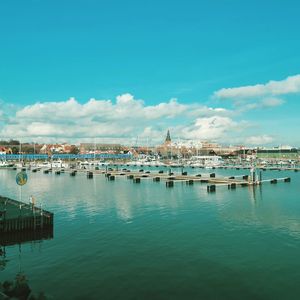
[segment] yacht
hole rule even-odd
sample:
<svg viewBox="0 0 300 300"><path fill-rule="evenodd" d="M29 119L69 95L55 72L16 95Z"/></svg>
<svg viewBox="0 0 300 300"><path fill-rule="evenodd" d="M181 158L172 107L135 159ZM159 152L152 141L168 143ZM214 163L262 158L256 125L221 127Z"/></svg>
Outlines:
<svg viewBox="0 0 300 300"><path fill-rule="evenodd" d="M57 161L52 161L51 163L51 167L54 168L67 168L68 166L69 165L65 163L61 160L55 160Z"/></svg>
<svg viewBox="0 0 300 300"><path fill-rule="evenodd" d="M45 162L39 163L38 162L37 167L42 168L51 168L51 163L47 161L43 161Z"/></svg>
<svg viewBox="0 0 300 300"><path fill-rule="evenodd" d="M5 160L0 160L0 167L4 168L7 167L12 167L15 165L12 163L10 163Z"/></svg>
<svg viewBox="0 0 300 300"><path fill-rule="evenodd" d="M211 169L215 167L221 166L224 162L221 156L192 156L189 163L190 166L203 167L208 168L206 169Z"/></svg>

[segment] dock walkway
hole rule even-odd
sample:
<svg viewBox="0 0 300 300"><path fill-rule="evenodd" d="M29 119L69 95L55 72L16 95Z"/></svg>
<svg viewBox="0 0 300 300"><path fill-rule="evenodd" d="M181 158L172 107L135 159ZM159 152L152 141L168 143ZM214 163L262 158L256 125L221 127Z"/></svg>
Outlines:
<svg viewBox="0 0 300 300"><path fill-rule="evenodd" d="M53 213L41 209L36 207L33 207L28 204L5 197L0 196L0 233L15 232L20 231L33 230L45 228L49 228L53 227Z"/></svg>

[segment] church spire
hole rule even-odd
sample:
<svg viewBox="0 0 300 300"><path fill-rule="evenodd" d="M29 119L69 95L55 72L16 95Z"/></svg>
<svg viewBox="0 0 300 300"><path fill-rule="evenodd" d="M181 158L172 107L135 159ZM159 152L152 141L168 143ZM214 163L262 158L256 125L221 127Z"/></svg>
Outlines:
<svg viewBox="0 0 300 300"><path fill-rule="evenodd" d="M166 139L165 138L165 143L170 143L171 141L170 132L168 129Z"/></svg>

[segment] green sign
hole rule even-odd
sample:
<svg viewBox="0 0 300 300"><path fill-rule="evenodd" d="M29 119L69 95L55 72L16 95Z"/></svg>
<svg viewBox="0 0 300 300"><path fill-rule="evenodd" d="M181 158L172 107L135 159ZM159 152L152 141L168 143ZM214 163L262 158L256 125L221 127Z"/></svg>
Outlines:
<svg viewBox="0 0 300 300"><path fill-rule="evenodd" d="M25 185L27 183L28 177L26 172L22 171L18 173L17 172L16 179L16 183L21 186Z"/></svg>

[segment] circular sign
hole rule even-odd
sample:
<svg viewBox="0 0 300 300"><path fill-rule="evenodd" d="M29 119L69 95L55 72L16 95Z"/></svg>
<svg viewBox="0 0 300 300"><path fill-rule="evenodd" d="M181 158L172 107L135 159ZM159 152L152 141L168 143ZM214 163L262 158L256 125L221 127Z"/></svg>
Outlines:
<svg viewBox="0 0 300 300"><path fill-rule="evenodd" d="M27 183L28 177L26 172L22 171L18 173L17 172L16 179L16 183L21 186L25 185Z"/></svg>

